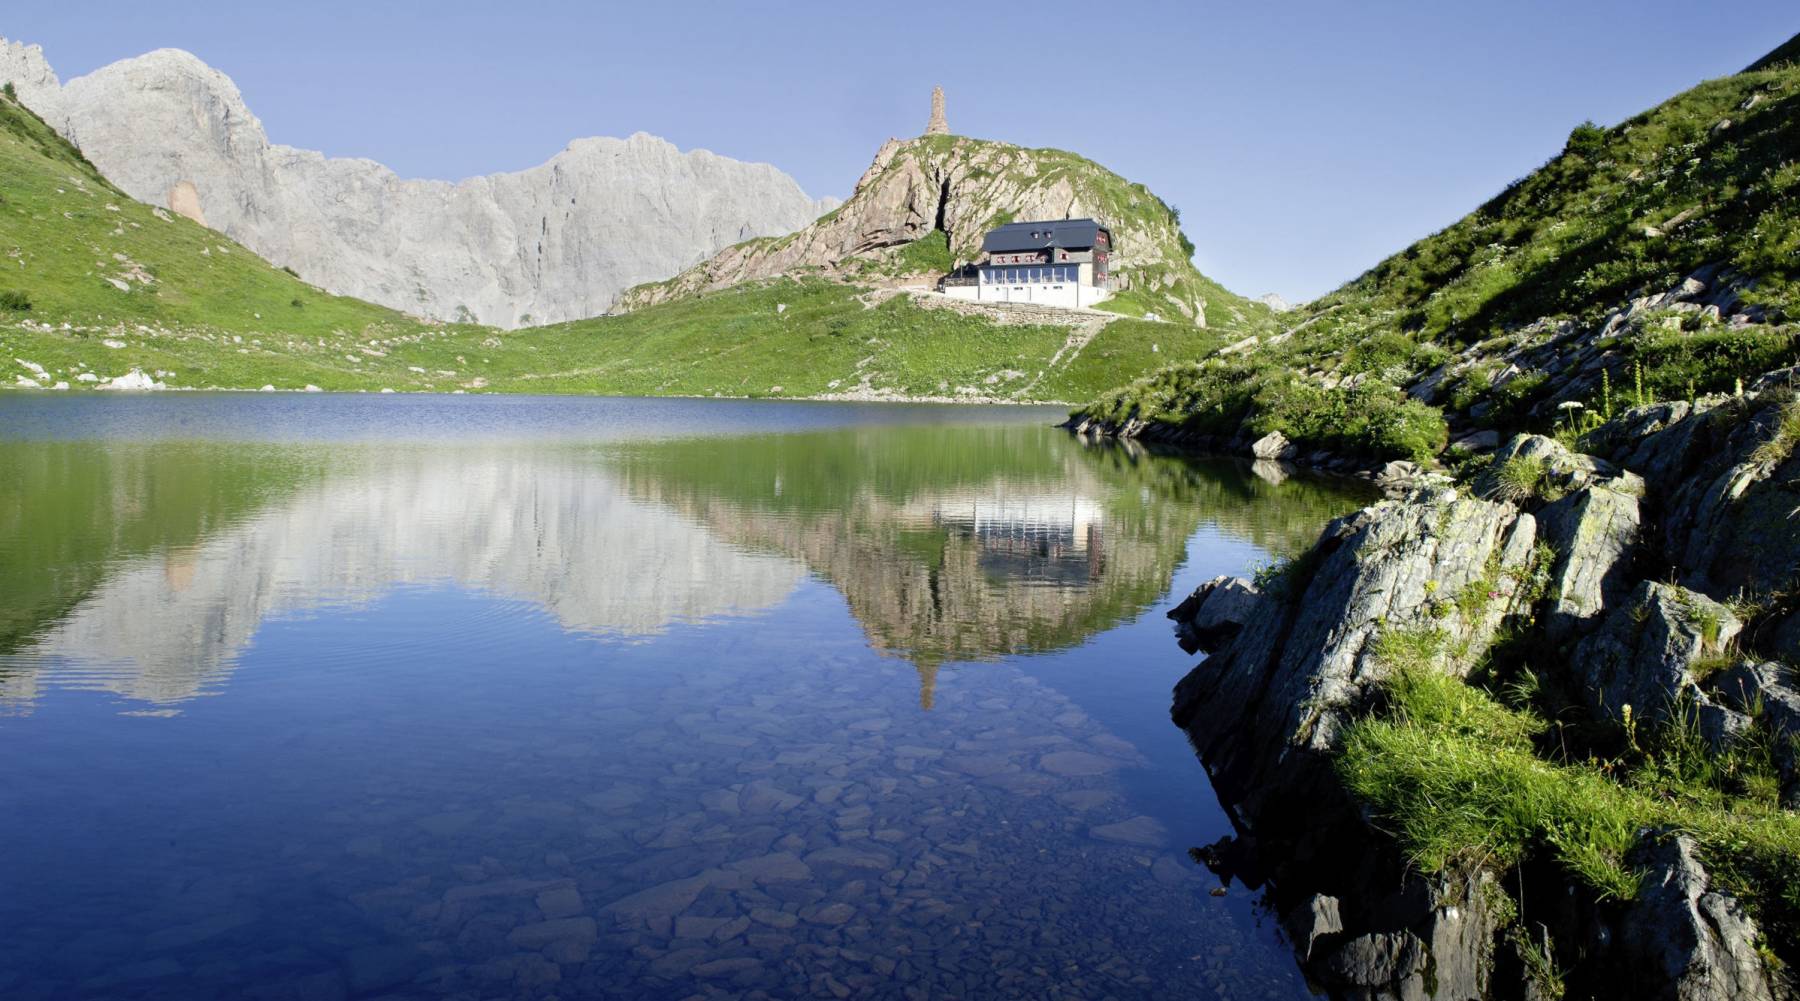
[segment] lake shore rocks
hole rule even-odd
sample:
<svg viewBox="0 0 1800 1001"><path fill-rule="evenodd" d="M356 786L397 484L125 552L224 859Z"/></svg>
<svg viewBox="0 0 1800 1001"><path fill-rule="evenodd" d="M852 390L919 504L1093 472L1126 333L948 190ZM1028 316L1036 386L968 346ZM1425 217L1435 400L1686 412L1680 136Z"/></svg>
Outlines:
<svg viewBox="0 0 1800 1001"><path fill-rule="evenodd" d="M1211 653L1175 687L1171 718L1188 733L1252 855L1313 986L1336 998L1452 998L1536 991L1513 943L1502 934L1514 919L1510 891L1483 867L1422 877L1343 789L1331 766L1344 727L1380 705L1379 688L1391 668L1378 653L1385 638L1432 637L1418 648L1428 670L1468 673L1504 627L1512 639L1535 635L1568 652L1567 663L1533 665L1584 697L1595 721L1623 721L1628 710L1647 725L1691 709L1715 751L1747 732L1753 711L1776 733L1800 732L1791 671L1737 653L1746 640L1766 651L1781 646L1794 613L1777 602L1746 623L1725 601L1740 586L1773 581L1800 565L1800 530L1774 527L1769 481L1790 482L1792 458L1763 448L1792 397L1780 392L1697 407L1666 404L1627 412L1591 438L1602 455L1579 455L1540 435L1511 438L1470 490L1418 489L1330 524L1311 551L1251 582L1211 580L1169 613L1184 649ZM1582 960L1572 977L1649 998L1786 997L1788 990L1755 949L1760 933L1741 903L1710 882L1686 836L1646 838L1637 857L1650 887L1624 911L1601 909L1556 871L1516 872L1515 883L1543 883L1536 912ZM1225 874L1238 847L1224 842L1205 852L1208 865ZM1785 802L1794 802L1792 749L1781 755ZM1500 475L1506 462L1519 462L1532 476ZM1738 539L1728 558L1717 539ZM1674 579L1651 577L1672 564Z"/></svg>

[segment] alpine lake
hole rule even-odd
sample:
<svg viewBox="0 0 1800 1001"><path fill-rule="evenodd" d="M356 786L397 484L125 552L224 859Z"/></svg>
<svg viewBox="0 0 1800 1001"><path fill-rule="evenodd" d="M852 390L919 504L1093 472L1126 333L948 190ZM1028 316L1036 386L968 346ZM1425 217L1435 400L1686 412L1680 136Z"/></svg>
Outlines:
<svg viewBox="0 0 1800 1001"><path fill-rule="evenodd" d="M164 394L114 398L16 395L0 398L0 996L8 999L683 998L1308 998L1308 989L1257 890L1209 873L1188 851L1233 833L1198 761L1167 715L1171 687L1193 663L1176 649L1163 611L1200 582L1299 551L1368 496L1349 485L1081 440L1055 428L1061 409L681 400L277 394Z"/></svg>

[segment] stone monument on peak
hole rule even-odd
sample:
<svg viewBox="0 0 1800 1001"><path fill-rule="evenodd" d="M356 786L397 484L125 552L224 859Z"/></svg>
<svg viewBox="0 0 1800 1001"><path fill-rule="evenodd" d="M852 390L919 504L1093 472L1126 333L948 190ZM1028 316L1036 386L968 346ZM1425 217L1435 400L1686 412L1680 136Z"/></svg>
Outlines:
<svg viewBox="0 0 1800 1001"><path fill-rule="evenodd" d="M924 135L949 135L949 130L945 116L944 95L942 86L933 87L931 102L931 115Z"/></svg>

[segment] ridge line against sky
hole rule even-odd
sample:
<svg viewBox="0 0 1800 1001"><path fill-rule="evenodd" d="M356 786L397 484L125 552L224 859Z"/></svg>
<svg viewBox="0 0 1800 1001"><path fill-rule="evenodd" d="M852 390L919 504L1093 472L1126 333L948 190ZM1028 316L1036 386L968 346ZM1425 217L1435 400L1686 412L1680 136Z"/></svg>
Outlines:
<svg viewBox="0 0 1800 1001"><path fill-rule="evenodd" d="M1558 152L1570 129L1587 118L1610 126L1702 81L1735 72L1800 31L1800 12L1776 0L1721 4L1702 12L1671 0L1577 3L1525 0L1493 10L1408 2L1245 4L1122 2L1101 7L1051 0L1012 9L921 1L900 12L854 4L542 3L357 3L335 0L282 9L194 0L175 9L76 1L9 10L0 20L0 36L41 46L63 81L159 47L183 48L233 78L274 143L376 160L405 177L456 179L540 165L576 138L644 132L739 160L770 163L797 179L810 196L845 196L883 139L922 132L932 84L946 87L950 128L958 134L1073 150L1145 185L1181 210L1202 270L1243 295L1277 292L1295 303L1325 293L1418 238L1449 224Z"/></svg>

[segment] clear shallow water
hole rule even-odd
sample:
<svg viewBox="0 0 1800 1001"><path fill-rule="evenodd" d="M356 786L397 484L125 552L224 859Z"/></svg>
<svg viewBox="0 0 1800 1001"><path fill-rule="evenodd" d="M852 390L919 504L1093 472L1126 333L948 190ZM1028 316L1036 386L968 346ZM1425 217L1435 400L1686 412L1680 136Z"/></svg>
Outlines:
<svg viewBox="0 0 1800 1001"><path fill-rule="evenodd" d="M1239 464L1186 461L1082 443L1048 427L1056 411L695 401L186 395L120 400L0 397L0 982L6 998L670 997L1306 997L1289 954L1241 886L1221 898L1184 850L1230 833L1201 769L1165 711L1183 665L1162 615L1172 593L1302 544L1359 498L1314 483L1267 483Z"/></svg>

